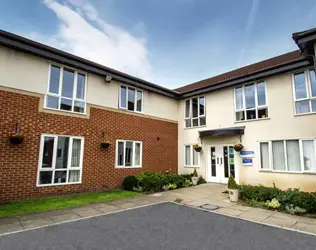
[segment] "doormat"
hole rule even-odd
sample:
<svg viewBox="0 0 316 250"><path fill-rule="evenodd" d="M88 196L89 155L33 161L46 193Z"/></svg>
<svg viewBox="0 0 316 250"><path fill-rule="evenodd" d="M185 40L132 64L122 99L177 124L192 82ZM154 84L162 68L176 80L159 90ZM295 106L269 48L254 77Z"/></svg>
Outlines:
<svg viewBox="0 0 316 250"><path fill-rule="evenodd" d="M205 205L201 205L200 208L207 210L214 210L218 209L218 206L213 205L209 204L203 204Z"/></svg>

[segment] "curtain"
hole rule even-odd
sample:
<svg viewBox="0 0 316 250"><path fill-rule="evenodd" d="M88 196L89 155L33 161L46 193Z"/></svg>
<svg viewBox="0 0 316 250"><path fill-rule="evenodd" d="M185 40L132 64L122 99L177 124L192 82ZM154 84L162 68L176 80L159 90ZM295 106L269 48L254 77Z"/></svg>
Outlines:
<svg viewBox="0 0 316 250"><path fill-rule="evenodd" d="M198 165L198 153L192 146L193 156L193 164L194 166Z"/></svg>
<svg viewBox="0 0 316 250"><path fill-rule="evenodd" d="M190 164L191 166L190 154L190 150L191 146L185 146L185 165L189 166Z"/></svg>
<svg viewBox="0 0 316 250"><path fill-rule="evenodd" d="M79 139L73 139L72 154L72 155L71 167L80 167L80 158L81 144L81 140Z"/></svg>
<svg viewBox="0 0 316 250"><path fill-rule="evenodd" d="M300 163L300 159L299 142L296 140L288 140L287 142L286 140L287 154L287 158L288 170L291 171L299 171L301 170Z"/></svg>
<svg viewBox="0 0 316 250"><path fill-rule="evenodd" d="M312 140L307 141L307 140L302 142L303 144L303 154L304 166L304 170L311 171L316 171L316 161L315 156L314 141Z"/></svg>
<svg viewBox="0 0 316 250"><path fill-rule="evenodd" d="M285 163L284 148L284 142L282 141L274 141L272 142L273 160L273 166L274 170L278 170L285 171L286 169Z"/></svg>
<svg viewBox="0 0 316 250"><path fill-rule="evenodd" d="M69 173L69 182L79 182L80 172L80 170L70 170Z"/></svg>
<svg viewBox="0 0 316 250"><path fill-rule="evenodd" d="M268 142L263 142L265 143L260 143L260 147L261 157L260 155L261 159L260 159L261 161L261 169L270 169L269 156L269 146Z"/></svg>
<svg viewBox="0 0 316 250"><path fill-rule="evenodd" d="M141 155L140 148L140 143L135 143L135 166L140 166L140 153Z"/></svg>
<svg viewBox="0 0 316 250"><path fill-rule="evenodd" d="M117 157L117 166L123 166L124 164L124 142L118 142Z"/></svg>

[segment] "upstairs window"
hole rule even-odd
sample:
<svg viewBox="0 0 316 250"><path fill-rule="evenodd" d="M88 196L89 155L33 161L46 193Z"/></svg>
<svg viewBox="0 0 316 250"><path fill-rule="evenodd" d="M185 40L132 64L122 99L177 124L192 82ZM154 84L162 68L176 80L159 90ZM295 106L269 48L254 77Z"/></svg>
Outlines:
<svg viewBox="0 0 316 250"><path fill-rule="evenodd" d="M306 70L301 72L293 74L294 93L295 109L295 113L298 114L315 113L316 111L316 82L315 71L313 70Z"/></svg>
<svg viewBox="0 0 316 250"><path fill-rule="evenodd" d="M143 112L143 92L134 88L125 86L120 86L119 103L119 108L124 109L131 111L138 112Z"/></svg>
<svg viewBox="0 0 316 250"><path fill-rule="evenodd" d="M193 127L197 127L206 125L206 120L205 101L205 97L194 97L196 98L189 99L185 101L185 126L186 128Z"/></svg>
<svg viewBox="0 0 316 250"><path fill-rule="evenodd" d="M267 118L268 116L268 112L266 88L266 82L257 82L259 83L248 84L241 87L235 88L235 120L238 121L251 120Z"/></svg>
<svg viewBox="0 0 316 250"><path fill-rule="evenodd" d="M45 108L60 110L71 112L80 113L85 113L86 107L86 75L71 69L66 68L53 65L51 65L50 69L50 73L48 89L47 94L45 98Z"/></svg>

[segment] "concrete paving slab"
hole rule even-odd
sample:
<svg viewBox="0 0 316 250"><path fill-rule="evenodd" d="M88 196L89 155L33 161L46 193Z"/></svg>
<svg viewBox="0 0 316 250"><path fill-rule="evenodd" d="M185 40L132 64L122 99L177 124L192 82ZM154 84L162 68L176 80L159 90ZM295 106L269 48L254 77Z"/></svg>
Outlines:
<svg viewBox="0 0 316 250"><path fill-rule="evenodd" d="M56 223L57 223L73 220L81 218L80 216L74 213L69 213L67 214L56 215L49 217Z"/></svg>
<svg viewBox="0 0 316 250"><path fill-rule="evenodd" d="M316 225L313 225L301 222L297 222L296 224L291 227L294 229L295 229L303 231L310 232L316 234Z"/></svg>
<svg viewBox="0 0 316 250"><path fill-rule="evenodd" d="M99 210L104 213L112 212L115 211L120 210L122 209L116 206L114 206L104 203L100 203L102 204L98 204L92 205L92 207L98 210Z"/></svg>
<svg viewBox="0 0 316 250"><path fill-rule="evenodd" d="M23 230L23 228L19 221L17 219L13 218L10 218L6 219L1 219L0 222L0 234L14 231Z"/></svg>
<svg viewBox="0 0 316 250"><path fill-rule="evenodd" d="M239 215L240 218L243 218L248 220L261 222L269 217L273 214L273 212L267 211L258 211L253 210L249 211L246 211Z"/></svg>
<svg viewBox="0 0 316 250"><path fill-rule="evenodd" d="M102 212L101 211L96 209L91 206L86 206L84 207L74 208L72 209L72 213L74 213L80 216L81 217L86 217L102 214Z"/></svg>
<svg viewBox="0 0 316 250"><path fill-rule="evenodd" d="M245 211L243 212L251 210L251 207L245 206L239 204L235 204L233 205L229 208L238 210L243 211Z"/></svg>
<svg viewBox="0 0 316 250"><path fill-rule="evenodd" d="M118 206L119 207L124 209L133 208L138 206L140 206L136 204L131 202L127 202L129 203L125 203Z"/></svg>
<svg viewBox="0 0 316 250"><path fill-rule="evenodd" d="M49 225L54 224L54 222L51 218L45 217L47 218L39 218L35 219L27 220L20 221L20 222L24 229L36 228L37 227Z"/></svg>
<svg viewBox="0 0 316 250"><path fill-rule="evenodd" d="M221 208L216 210L213 212L218 213L231 216L237 216L241 214L242 212L243 211L227 208Z"/></svg>
<svg viewBox="0 0 316 250"><path fill-rule="evenodd" d="M292 226L298 221L294 219L284 219L278 218L271 216L266 219L262 221L262 223L271 224L269 225L274 225L282 227L290 228Z"/></svg>

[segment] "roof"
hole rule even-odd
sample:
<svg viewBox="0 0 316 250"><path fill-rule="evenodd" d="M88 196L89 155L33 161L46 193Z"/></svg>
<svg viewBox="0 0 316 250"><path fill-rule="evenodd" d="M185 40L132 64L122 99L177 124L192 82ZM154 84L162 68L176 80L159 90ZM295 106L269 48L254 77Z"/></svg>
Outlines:
<svg viewBox="0 0 316 250"><path fill-rule="evenodd" d="M310 29L299 32L296 32L292 34L293 39L296 40L312 35L316 33L316 28L312 28L314 29Z"/></svg>
<svg viewBox="0 0 316 250"><path fill-rule="evenodd" d="M238 69L203 80L175 89L175 90L181 94L185 93L199 89L215 85L229 81L247 76L263 71L295 62L297 62L306 59L301 55L299 50L297 50L278 56L246 66Z"/></svg>

